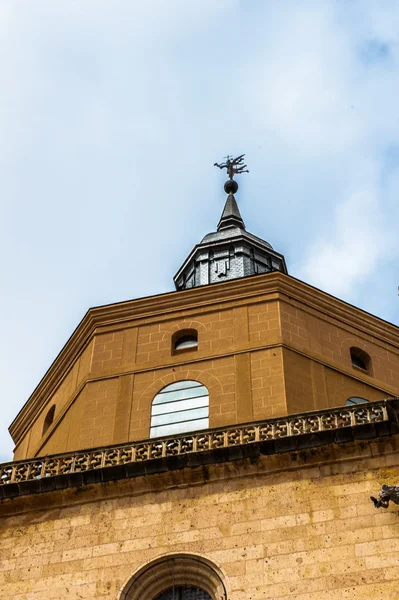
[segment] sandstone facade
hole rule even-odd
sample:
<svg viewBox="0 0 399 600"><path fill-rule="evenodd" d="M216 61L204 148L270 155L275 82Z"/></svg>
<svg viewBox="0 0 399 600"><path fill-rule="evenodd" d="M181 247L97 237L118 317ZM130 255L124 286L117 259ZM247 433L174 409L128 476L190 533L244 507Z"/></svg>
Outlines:
<svg viewBox="0 0 399 600"><path fill-rule="evenodd" d="M378 491L382 482L396 483L398 474L398 436L386 440L361 442L296 453L265 456L254 462L245 461L172 472L60 492L23 497L3 502L0 509L0 597L9 600L130 599L128 583L140 569L162 556L186 555L205 558L221 572L229 600L287 599L306 600L354 600L399 598L398 510L377 511L369 500L370 494Z"/></svg>
<svg viewBox="0 0 399 600"><path fill-rule="evenodd" d="M398 507L376 510L368 496L378 494L382 483L398 484L398 401L376 402L399 394L399 329L282 273L272 273L90 310L9 429L16 444L15 463L0 468L0 598L10 600L57 600L76 599L155 600L172 573L178 582L196 585L209 593L212 600L332 600L399 599ZM152 401L162 388L179 380L196 380L209 391L209 430L202 434L202 456L195 439L166 439L148 443ZM177 332L197 331L198 347L176 351L172 344ZM357 414L333 410L354 396L376 403L361 405ZM366 370L351 362L353 347L371 359ZM139 463L129 443L144 440ZM301 413L293 423L284 423L284 416ZM84 467L76 467L76 450Z"/></svg>

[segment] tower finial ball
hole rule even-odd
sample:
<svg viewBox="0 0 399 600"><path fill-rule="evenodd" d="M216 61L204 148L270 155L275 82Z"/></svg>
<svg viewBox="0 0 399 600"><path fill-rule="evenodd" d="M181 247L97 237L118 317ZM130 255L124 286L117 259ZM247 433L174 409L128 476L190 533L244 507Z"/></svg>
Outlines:
<svg viewBox="0 0 399 600"><path fill-rule="evenodd" d="M224 185L224 189L227 194L234 194L237 192L238 188L238 184L235 180L231 179L230 178Z"/></svg>

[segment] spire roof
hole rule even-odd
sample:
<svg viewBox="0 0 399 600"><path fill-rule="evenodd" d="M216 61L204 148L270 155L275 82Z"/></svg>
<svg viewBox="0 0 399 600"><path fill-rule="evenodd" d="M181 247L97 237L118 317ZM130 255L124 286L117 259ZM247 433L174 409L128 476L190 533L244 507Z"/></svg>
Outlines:
<svg viewBox="0 0 399 600"><path fill-rule="evenodd" d="M270 244L247 231L235 198L235 194L238 190L238 185L233 176L248 171L243 163L243 155L233 159L227 156L224 164L214 164L222 169L226 168L229 175L229 180L225 182L224 187L227 197L216 231L209 233L195 246L174 277L176 289L181 290L274 271L287 272L285 261L283 256L274 250Z"/></svg>
<svg viewBox="0 0 399 600"><path fill-rule="evenodd" d="M217 227L217 231L228 228L233 227L237 227L245 231L245 224L241 216L234 194L230 193L227 198L222 214Z"/></svg>

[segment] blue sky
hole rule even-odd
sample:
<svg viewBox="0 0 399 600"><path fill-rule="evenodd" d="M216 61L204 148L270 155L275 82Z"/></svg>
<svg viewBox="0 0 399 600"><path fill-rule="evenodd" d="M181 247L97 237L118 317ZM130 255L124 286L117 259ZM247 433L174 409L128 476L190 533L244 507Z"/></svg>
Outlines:
<svg viewBox="0 0 399 600"><path fill-rule="evenodd" d="M224 203L223 174L211 165L227 154L245 153L250 173L241 177L237 198L248 230L268 241L286 257L289 273L387 320L398 324L399 108L399 4L394 0L200 0L57 0L0 0L0 254L2 281L0 316L3 343L0 350L1 402L0 460L10 460L13 445L6 429L89 307L173 290L172 277L194 244L216 226Z"/></svg>

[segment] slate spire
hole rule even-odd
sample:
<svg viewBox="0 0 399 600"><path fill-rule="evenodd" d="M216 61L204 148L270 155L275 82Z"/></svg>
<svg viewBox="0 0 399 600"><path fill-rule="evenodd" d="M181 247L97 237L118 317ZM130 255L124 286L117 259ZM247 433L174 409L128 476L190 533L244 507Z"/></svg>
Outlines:
<svg viewBox="0 0 399 600"><path fill-rule="evenodd" d="M230 192L226 200L225 206L220 219L217 227L217 231L228 228L233 227L237 227L245 231L245 225L240 213L234 194Z"/></svg>

